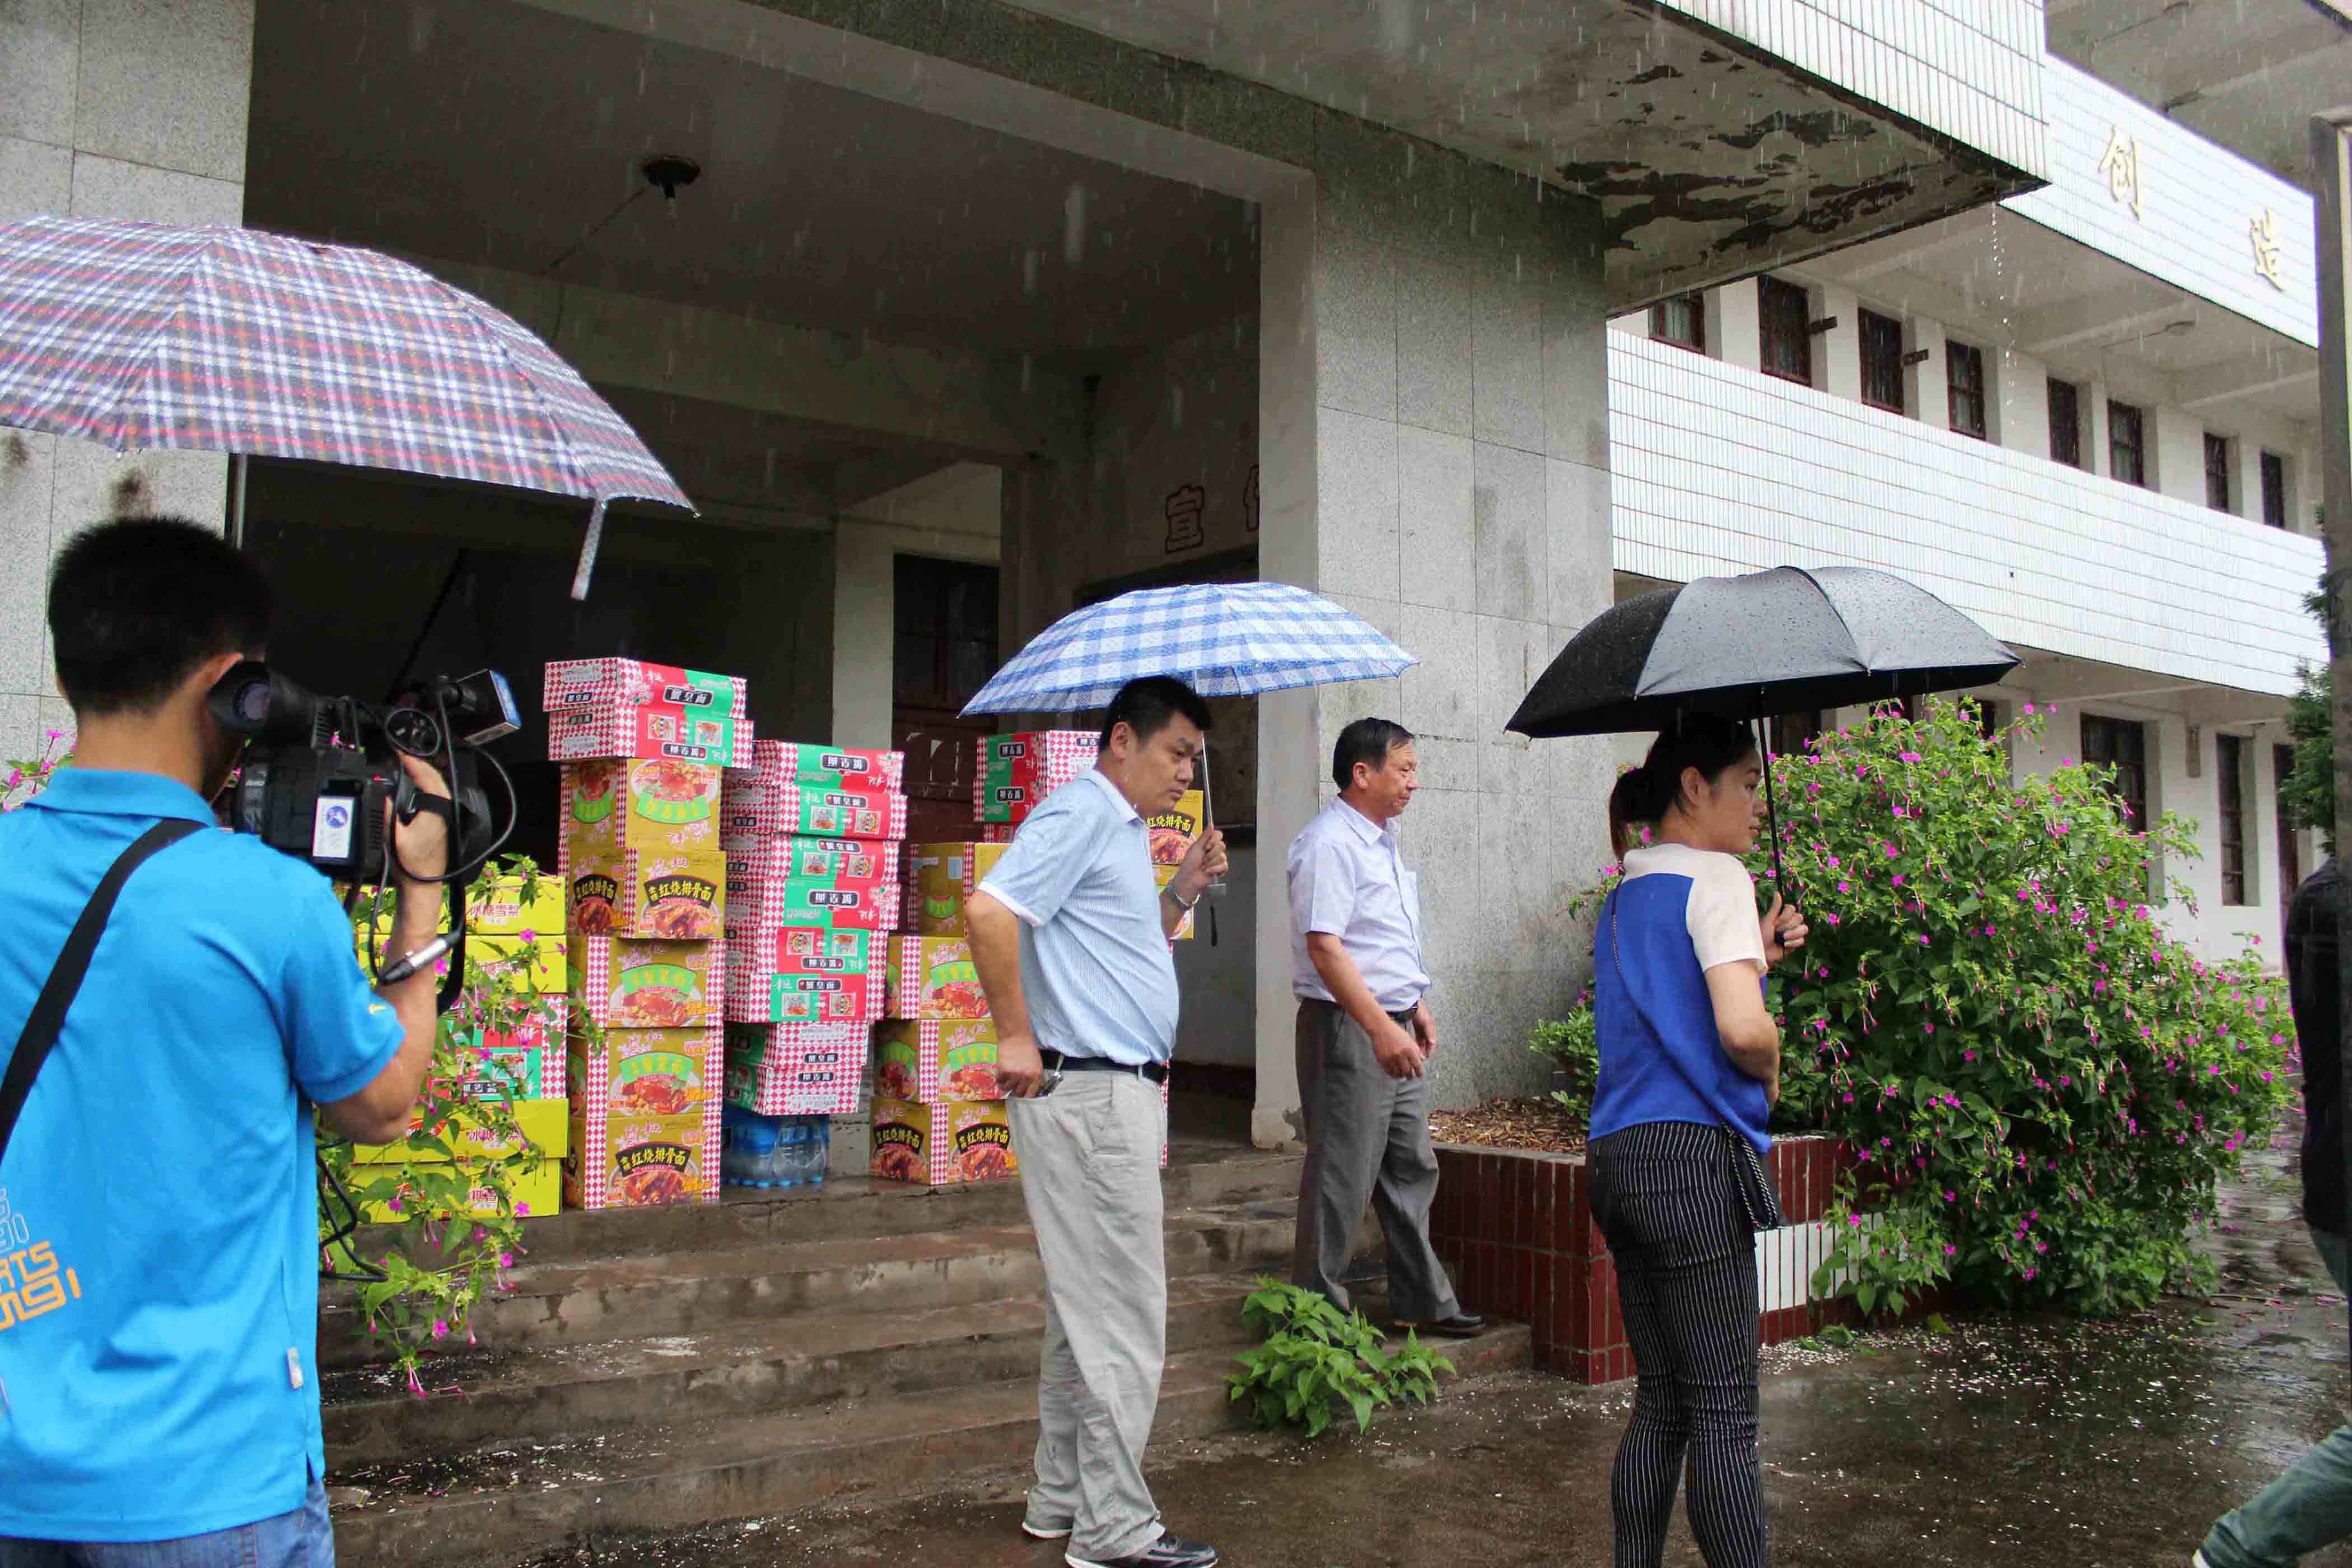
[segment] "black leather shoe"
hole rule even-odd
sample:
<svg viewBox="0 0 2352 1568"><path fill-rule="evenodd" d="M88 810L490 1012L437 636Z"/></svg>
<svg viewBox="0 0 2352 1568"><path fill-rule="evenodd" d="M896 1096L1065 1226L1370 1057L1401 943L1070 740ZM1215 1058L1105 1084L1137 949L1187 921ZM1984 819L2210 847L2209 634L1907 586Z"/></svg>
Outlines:
<svg viewBox="0 0 2352 1568"><path fill-rule="evenodd" d="M1208 1544L1184 1540L1171 1532L1163 1532L1160 1539L1142 1552L1114 1558L1086 1558L1074 1552L1065 1554L1069 1568L1213 1568L1220 1560L1218 1552Z"/></svg>
<svg viewBox="0 0 2352 1568"><path fill-rule="evenodd" d="M1448 1318L1412 1326L1420 1332L1454 1339L1467 1339L1478 1336L1487 1329L1489 1321L1481 1315L1465 1312L1459 1312Z"/></svg>

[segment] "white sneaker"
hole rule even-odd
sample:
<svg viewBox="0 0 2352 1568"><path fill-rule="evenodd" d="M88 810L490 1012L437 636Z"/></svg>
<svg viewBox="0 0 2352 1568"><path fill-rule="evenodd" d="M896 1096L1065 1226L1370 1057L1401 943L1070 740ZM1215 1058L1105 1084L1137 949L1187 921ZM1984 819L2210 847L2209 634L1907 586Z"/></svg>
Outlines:
<svg viewBox="0 0 2352 1568"><path fill-rule="evenodd" d="M1064 1540L1069 1536L1073 1527L1069 1523L1056 1527L1049 1527L1034 1524L1024 1518L1021 1524L1021 1530L1027 1537L1041 1541L1052 1541Z"/></svg>

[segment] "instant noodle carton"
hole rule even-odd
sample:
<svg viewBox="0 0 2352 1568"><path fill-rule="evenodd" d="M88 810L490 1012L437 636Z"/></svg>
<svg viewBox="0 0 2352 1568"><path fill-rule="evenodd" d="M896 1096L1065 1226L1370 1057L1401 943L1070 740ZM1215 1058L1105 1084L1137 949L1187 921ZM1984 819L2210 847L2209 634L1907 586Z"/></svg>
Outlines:
<svg viewBox="0 0 2352 1568"><path fill-rule="evenodd" d="M1195 921L1198 911L1196 908L1183 914L1171 938L1171 942L1191 939L1194 933ZM1172 882L1180 868L1174 865L1160 865L1154 868L1156 886L1163 894Z"/></svg>
<svg viewBox="0 0 2352 1568"><path fill-rule="evenodd" d="M751 940L789 925L885 931L898 928L901 918L902 892L897 882L818 879L762 879L746 877L730 862L726 923L729 935L735 940Z"/></svg>
<svg viewBox="0 0 2352 1568"><path fill-rule="evenodd" d="M1146 816L1151 858L1155 865L1172 868L1179 865L1205 827L1205 798L1202 792L1196 790L1186 793L1171 809Z"/></svg>
<svg viewBox="0 0 2352 1568"><path fill-rule="evenodd" d="M467 1099L500 1098L512 1093L520 1100L562 1099L566 1092L565 1037L569 1016L569 998L541 997L529 1017L520 1020L510 1028L478 1028L471 1030L457 1051L468 1071L457 1086L457 1093Z"/></svg>
<svg viewBox="0 0 2352 1568"><path fill-rule="evenodd" d="M709 941L722 936L727 925L726 861L715 848L688 852L631 849L614 852L568 852L563 858L563 873L569 894L569 929L583 935L631 936L678 941Z"/></svg>
<svg viewBox="0 0 2352 1568"><path fill-rule="evenodd" d="M765 1115L854 1114L866 1102L862 1090L867 1031L865 1025L782 1025L734 1023L726 1031L726 1098L729 1103Z"/></svg>
<svg viewBox="0 0 2352 1568"><path fill-rule="evenodd" d="M562 762L600 758L643 758L730 767L749 766L753 742L752 722L748 715L719 717L668 702L571 707L549 710L549 760Z"/></svg>
<svg viewBox="0 0 2352 1568"><path fill-rule="evenodd" d="M517 1129L514 1134L495 1134L476 1119L472 1111L453 1115L449 1131L442 1140L450 1152L401 1144L381 1145L354 1144L352 1155L354 1164L393 1163L401 1162L442 1163L454 1157L461 1162L505 1157L530 1149L559 1158L568 1150L567 1102L557 1099L520 1100L511 1104ZM421 1112L411 1117L412 1131L421 1124Z"/></svg>
<svg viewBox="0 0 2352 1568"><path fill-rule="evenodd" d="M745 939L732 949L725 1016L731 1022L792 1024L854 1024L881 1017L887 992L884 961L888 939L882 933L852 929L789 926Z"/></svg>
<svg viewBox="0 0 2352 1568"><path fill-rule="evenodd" d="M562 1212L562 1163L560 1156L551 1154L541 1159L528 1170L519 1174L509 1170L506 1179L508 1193L517 1215L524 1217L547 1217ZM499 1211L495 1192L486 1184L471 1187L465 1213L476 1217L497 1217ZM370 1224L403 1223L408 1216L383 1200L364 1200L358 1205L362 1219ZM482 1162L460 1161L461 1169L478 1170Z"/></svg>
<svg viewBox="0 0 2352 1568"><path fill-rule="evenodd" d="M929 1105L948 1101L989 1102L1006 1098L996 1076L997 1034L993 1019L890 1022L876 1026L872 1044L876 1095Z"/></svg>
<svg viewBox="0 0 2352 1568"><path fill-rule="evenodd" d="M967 943L960 938L903 934L889 939L888 993L885 1016L895 1019L925 1020L979 1019L990 1016Z"/></svg>
<svg viewBox="0 0 2352 1568"><path fill-rule="evenodd" d="M1082 731L1041 731L982 738L976 742L979 749L974 778L974 815L982 823L1017 824L1062 784L1067 783L1095 763L1098 750L1097 734Z"/></svg>
<svg viewBox="0 0 2352 1568"><path fill-rule="evenodd" d="M756 749L754 768L729 770L721 805L723 834L730 837L752 834L812 836L888 842L904 838L907 820L907 796L879 784L805 784L782 776L783 763L763 743Z"/></svg>
<svg viewBox="0 0 2352 1568"><path fill-rule="evenodd" d="M569 1114L572 1152L564 1169L565 1195L577 1206L597 1208L716 1200L719 1172L720 1030L714 1025L703 1028L608 1031L598 1044L575 1034L568 1044L572 1080Z"/></svg>
<svg viewBox="0 0 2352 1568"><path fill-rule="evenodd" d="M564 882L559 875L538 878L530 888L520 876L506 876L477 884L467 897L467 958L509 982L514 989L559 995L568 989ZM388 912L355 926L355 947L363 973L369 970L372 948L380 956L393 933L393 916ZM436 929L446 933L451 926L446 906Z"/></svg>
<svg viewBox="0 0 2352 1568"><path fill-rule="evenodd" d="M608 854L628 849L673 853L699 853L715 863L719 854L719 816L724 772L715 765L668 761L624 758L568 763L562 770L565 809L562 833L566 852L575 858L584 854Z"/></svg>
<svg viewBox="0 0 2352 1568"><path fill-rule="evenodd" d="M1005 1179L1018 1173L1005 1103L945 1102L927 1105L878 1096L871 1101L870 1173L877 1178L937 1185Z"/></svg>
<svg viewBox="0 0 2352 1568"><path fill-rule="evenodd" d="M701 1027L719 1018L726 992L726 962L724 943L581 935L574 938L572 971L572 996L579 1011L609 1029Z"/></svg>
<svg viewBox="0 0 2352 1568"><path fill-rule="evenodd" d="M773 777L779 782L894 792L903 791L904 752L894 751L859 751L803 742L770 742L755 749L754 767L763 772L762 754L773 760Z"/></svg>
<svg viewBox="0 0 2352 1568"><path fill-rule="evenodd" d="M747 687L742 678L717 675L627 658L613 657L552 661L544 666L541 708L549 710L577 707L663 703L706 711L717 716L738 716L747 711Z"/></svg>
<svg viewBox="0 0 2352 1568"><path fill-rule="evenodd" d="M901 878L902 856L898 843L807 836L730 832L723 835L720 845L728 858L730 881L803 879L897 885Z"/></svg>
<svg viewBox="0 0 2352 1568"><path fill-rule="evenodd" d="M1004 853L1007 846L983 843L958 842L910 845L908 850L908 879L911 910L908 928L921 935L964 936L964 905Z"/></svg>

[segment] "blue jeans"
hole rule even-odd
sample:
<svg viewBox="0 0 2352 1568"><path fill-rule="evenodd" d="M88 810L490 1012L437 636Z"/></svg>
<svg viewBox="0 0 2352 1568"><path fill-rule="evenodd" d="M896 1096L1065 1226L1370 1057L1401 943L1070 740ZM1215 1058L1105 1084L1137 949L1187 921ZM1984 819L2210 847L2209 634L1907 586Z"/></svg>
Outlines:
<svg viewBox="0 0 2352 1568"><path fill-rule="evenodd" d="M2254 1499L2216 1522L2202 1546L2202 1554L2211 1568L2292 1568L2304 1554L2352 1536L2352 1422L2334 1430ZM2336 1284L2349 1294L2346 1237L2314 1229L2312 1238Z"/></svg>
<svg viewBox="0 0 2352 1568"><path fill-rule="evenodd" d="M0 1568L334 1568L334 1548L324 1487L313 1479L301 1508L251 1524L176 1540L130 1543L73 1543L0 1538Z"/></svg>

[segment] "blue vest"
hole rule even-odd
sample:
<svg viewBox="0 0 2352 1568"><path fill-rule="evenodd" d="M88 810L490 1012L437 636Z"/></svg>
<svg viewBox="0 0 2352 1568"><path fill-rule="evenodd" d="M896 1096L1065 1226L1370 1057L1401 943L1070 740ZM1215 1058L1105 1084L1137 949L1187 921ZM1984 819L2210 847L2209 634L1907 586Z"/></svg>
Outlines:
<svg viewBox="0 0 2352 1568"><path fill-rule="evenodd" d="M1594 1004L1599 1068L1590 1133L1595 1139L1633 1125L1664 1121L1729 1125L1748 1138L1760 1154L1770 1149L1765 1085L1738 1069L1723 1048L1708 987L1689 933L1685 910L1695 884L1685 876L1660 872L1626 880L1605 904L1596 931Z"/></svg>

